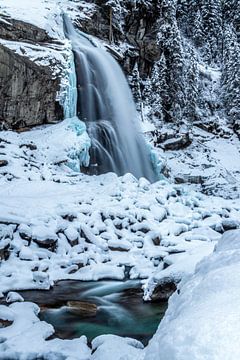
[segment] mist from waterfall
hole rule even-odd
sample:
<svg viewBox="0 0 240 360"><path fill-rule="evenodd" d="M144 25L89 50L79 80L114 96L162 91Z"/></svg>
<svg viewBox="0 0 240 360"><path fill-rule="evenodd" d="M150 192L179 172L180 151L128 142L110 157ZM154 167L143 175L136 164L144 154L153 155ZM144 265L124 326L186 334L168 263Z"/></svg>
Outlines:
<svg viewBox="0 0 240 360"><path fill-rule="evenodd" d="M79 118L86 123L88 133L92 142L90 153L90 165L88 171L92 174L98 174L110 172L114 172L121 176L127 173L132 173L136 178L145 177L152 182L156 180L156 175L153 169L148 148L139 126L137 114L131 91L124 75L119 65L107 51L94 40L83 33L75 29L68 17L64 15L64 23L66 36L71 40L74 56L77 79L77 90L78 94L77 107L77 114Z"/></svg>

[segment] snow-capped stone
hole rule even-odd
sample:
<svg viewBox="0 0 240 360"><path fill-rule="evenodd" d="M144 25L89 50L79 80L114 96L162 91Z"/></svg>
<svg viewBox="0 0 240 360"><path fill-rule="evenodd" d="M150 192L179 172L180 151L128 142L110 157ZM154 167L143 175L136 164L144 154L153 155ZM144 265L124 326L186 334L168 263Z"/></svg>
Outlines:
<svg viewBox="0 0 240 360"><path fill-rule="evenodd" d="M10 292L7 294L6 301L8 303L19 302L23 302L24 300L24 299L21 295L16 292Z"/></svg>
<svg viewBox="0 0 240 360"><path fill-rule="evenodd" d="M37 258L35 254L33 252L29 247L23 246L21 249L20 253L19 254L19 258L22 260L29 260L29 261L33 260Z"/></svg>

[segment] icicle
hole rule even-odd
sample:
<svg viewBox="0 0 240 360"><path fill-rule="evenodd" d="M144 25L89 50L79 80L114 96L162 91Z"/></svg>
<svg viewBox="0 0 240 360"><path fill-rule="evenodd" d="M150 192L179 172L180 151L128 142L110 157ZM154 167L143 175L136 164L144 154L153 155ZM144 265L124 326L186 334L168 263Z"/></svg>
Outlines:
<svg viewBox="0 0 240 360"><path fill-rule="evenodd" d="M73 53L71 54L70 63L70 67L68 71L68 85L66 91L66 95L65 100L63 105L64 111L64 118L71 118L75 116L76 116L77 108L77 86L76 73Z"/></svg>

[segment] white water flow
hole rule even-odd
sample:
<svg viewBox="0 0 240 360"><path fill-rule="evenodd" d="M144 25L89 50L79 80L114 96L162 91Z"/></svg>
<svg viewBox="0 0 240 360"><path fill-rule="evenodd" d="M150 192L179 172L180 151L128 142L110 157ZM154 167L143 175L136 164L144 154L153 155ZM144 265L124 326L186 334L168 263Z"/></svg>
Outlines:
<svg viewBox="0 0 240 360"><path fill-rule="evenodd" d="M92 141L92 146L90 152L90 163L89 172L97 174L109 172L114 172L121 176L129 172L138 178L145 177L152 182L156 180L156 175L154 172L146 142L141 132L138 122L136 109L131 92L126 79L119 65L107 52L104 48L97 45L95 41L83 33L76 30L67 16L64 15L65 34L71 40L74 54L77 82L78 97L77 106L77 114L80 119L86 123L88 133Z"/></svg>

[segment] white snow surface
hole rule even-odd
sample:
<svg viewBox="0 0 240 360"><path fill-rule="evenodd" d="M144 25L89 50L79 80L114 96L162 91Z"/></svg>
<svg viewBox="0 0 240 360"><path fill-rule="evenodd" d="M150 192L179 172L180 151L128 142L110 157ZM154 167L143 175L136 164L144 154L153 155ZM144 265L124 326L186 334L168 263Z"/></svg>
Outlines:
<svg viewBox="0 0 240 360"><path fill-rule="evenodd" d="M175 360L232 360L240 358L240 347L238 339L240 332L240 325L239 321L240 305L239 294L240 280L239 276L240 268L240 230L234 230L225 233L217 245L213 254L205 258L199 263L193 276L184 279L178 288L178 291L171 298L169 302L169 307L166 314L157 331L146 350L146 354L143 360L164 360L168 359Z"/></svg>
<svg viewBox="0 0 240 360"><path fill-rule="evenodd" d="M193 136L193 141L191 145L184 149L173 151L165 151L161 149L156 149L160 158L164 160L164 164L169 170L170 176L173 180L177 178L182 179L184 183L195 183L200 180L203 184L194 186L203 190L207 194L221 196L228 198L240 198L240 145L239 140L235 134L230 131L229 137L219 137L196 127L191 128ZM170 132L171 128L166 131Z"/></svg>
<svg viewBox="0 0 240 360"><path fill-rule="evenodd" d="M63 39L65 38L63 30L62 17L62 12L67 12L72 19L78 18L79 19L88 17L90 12L94 9L94 4L89 4L87 1L75 0L18 0L0 0L1 14L5 16L32 24L37 27L45 30L52 39ZM6 21L5 17L0 20Z"/></svg>
<svg viewBox="0 0 240 360"><path fill-rule="evenodd" d="M191 189L191 187L170 184L162 180L152 184L142 178L137 180L130 173L120 178L112 173L99 176L88 176L75 171L80 161L87 161L90 142L83 125L76 117L54 125L43 126L27 132L17 134L9 131L1 132L0 140L1 144L0 159L9 162L0 168L0 251L10 249L10 258L1 261L0 274L0 293L4 296L8 295L8 301L15 303L1 307L0 319L13 321L12 325L1 329L1 337L5 339L0 346L0 354L11 358L34 359L38 356L43 356L47 359L56 358L83 359L112 359L114 350L118 349L119 359L143 359L145 352L136 341L114 337L103 337L93 342L96 350L92 355L84 337L70 341L46 339L53 334L53 327L37 319L38 309L36 305L18 301L23 301L14 291L25 289L49 289L57 280L95 280L111 278L121 280L125 279L125 267L130 266L130 279L141 279L144 285L145 299L149 300L157 285L167 282L179 283L180 295L176 293L170 303L170 307L162 326L172 326L172 319L168 324L169 312L174 311L174 320L181 316L182 334L186 334L183 315L174 309L176 299L180 299L189 280L193 285L189 287L194 290L196 265L200 260L212 253L220 237L219 231L225 226L240 227L240 206L239 201L204 195ZM224 271L234 273L234 266L237 266L237 241L232 242L231 251L227 246L227 240L221 241L212 257L228 258ZM151 349L160 357L162 345L158 348L158 333L147 350L148 359L152 360ZM234 283L223 279L223 294L226 284L227 294L231 293L229 286ZM229 306L221 310L227 319ZM186 319L190 318L187 309L191 309L189 303L185 312ZM212 258L204 262L206 270ZM218 283L213 275L213 287ZM26 343L34 343L30 350ZM207 346L207 340L203 338L202 343ZM234 264L230 264L232 255ZM207 285L210 292L212 285ZM21 335L19 329L22 322ZM177 357L168 359L182 359Z"/></svg>
<svg viewBox="0 0 240 360"><path fill-rule="evenodd" d="M221 237L220 232L228 227L240 228L240 199L230 200L231 188L239 189L240 160L239 144L234 136L227 139L213 137L204 131L194 128L195 142L184 151L159 152L160 156L165 158L174 175L182 174L194 176L204 175L212 192L224 194L227 199L203 195L190 186L182 185L172 185L163 180L151 185L146 179L137 180L130 173L118 178L114 173L92 177L79 173L79 163L87 164L90 141L83 124L73 117L55 125L39 127L29 132L19 134L8 131L0 133L0 160L6 160L8 165L0 167L0 251L10 251L10 258L0 260L0 294L10 305L0 305L0 320L9 321L9 326L0 328L0 359L34 360L41 357L45 359L90 360L233 360L240 358L239 336L240 332L239 318L240 308L239 294L240 248L240 230L227 232ZM145 300L150 300L157 286L169 281L178 284L178 289L170 299L167 312L150 344L145 349L137 340L108 335L94 339L91 350L84 336L73 340L47 339L55 333L53 327L38 318L39 309L36 304L26 302L16 291L24 289L49 289L57 280L97 280L107 278L124 280L126 266L130 266L130 279L142 279ZM1 44L42 66L50 66L53 78L63 74L62 87L59 100L68 86L72 58L71 45L63 36L62 12L66 10L72 19L86 18L94 9L94 5L78 0L0 0L0 21L10 23L12 18L30 23L46 31L49 37L57 41L43 45L1 40ZM143 132L153 131L154 127L146 121L142 124Z"/></svg>

